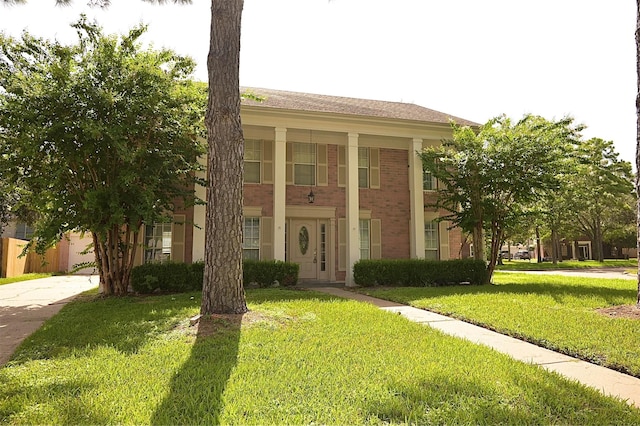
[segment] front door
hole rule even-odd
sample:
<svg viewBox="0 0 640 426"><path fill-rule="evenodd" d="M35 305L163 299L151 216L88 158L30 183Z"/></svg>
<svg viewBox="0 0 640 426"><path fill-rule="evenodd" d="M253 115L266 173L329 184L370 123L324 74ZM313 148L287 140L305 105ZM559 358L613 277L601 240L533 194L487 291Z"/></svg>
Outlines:
<svg viewBox="0 0 640 426"><path fill-rule="evenodd" d="M292 221L292 231L290 240L291 254L291 261L300 265L299 274L299 279L314 280L318 278L317 271L318 258L317 243L317 221L313 219L306 220L300 219Z"/></svg>

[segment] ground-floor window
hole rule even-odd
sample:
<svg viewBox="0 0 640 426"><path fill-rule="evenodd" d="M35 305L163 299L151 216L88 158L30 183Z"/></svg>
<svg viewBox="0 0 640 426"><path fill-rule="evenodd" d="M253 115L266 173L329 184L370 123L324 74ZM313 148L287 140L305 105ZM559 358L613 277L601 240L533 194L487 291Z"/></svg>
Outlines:
<svg viewBox="0 0 640 426"><path fill-rule="evenodd" d="M370 259L370 221L365 219L359 219L360 253L360 259Z"/></svg>
<svg viewBox="0 0 640 426"><path fill-rule="evenodd" d="M34 229L29 226L25 223L17 223L16 227L15 236L16 239L26 240L30 240L33 235Z"/></svg>
<svg viewBox="0 0 640 426"><path fill-rule="evenodd" d="M172 234L172 223L155 223L152 225L145 225L145 262L161 262L171 260Z"/></svg>
<svg viewBox="0 0 640 426"><path fill-rule="evenodd" d="M260 218L256 217L244 217L243 238L243 260L260 260Z"/></svg>
<svg viewBox="0 0 640 426"><path fill-rule="evenodd" d="M439 254L438 249L439 245L438 238L438 223L434 221L425 222L424 232L425 242L425 260L439 260Z"/></svg>

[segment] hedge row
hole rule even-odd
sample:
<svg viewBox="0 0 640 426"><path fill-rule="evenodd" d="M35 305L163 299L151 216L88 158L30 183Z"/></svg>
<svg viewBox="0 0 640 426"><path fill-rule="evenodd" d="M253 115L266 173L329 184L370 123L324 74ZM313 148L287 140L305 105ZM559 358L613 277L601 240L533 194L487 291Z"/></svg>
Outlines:
<svg viewBox="0 0 640 426"><path fill-rule="evenodd" d="M198 262L190 264L174 262L165 262L163 263L148 263L134 267L131 276L131 286L135 292L146 294L156 292L179 292L198 291L202 289L204 262ZM243 282L245 286L254 285L262 287L268 287L277 284L285 286L291 286L297 284L299 265L287 262L277 261L243 261Z"/></svg>
<svg viewBox="0 0 640 426"><path fill-rule="evenodd" d="M354 280L357 285L364 286L373 286L377 285L390 286L413 286L417 287L454 285L462 283L468 283L476 285L487 283L487 272L485 262L469 259L442 261L432 261L417 259L399 259L395 260L383 259L381 260L360 260L354 266Z"/></svg>

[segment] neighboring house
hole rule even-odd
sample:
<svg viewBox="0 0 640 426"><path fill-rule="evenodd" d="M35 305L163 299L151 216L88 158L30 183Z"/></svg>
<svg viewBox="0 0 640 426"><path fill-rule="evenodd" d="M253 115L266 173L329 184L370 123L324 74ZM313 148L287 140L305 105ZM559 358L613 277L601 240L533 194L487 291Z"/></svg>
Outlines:
<svg viewBox="0 0 640 426"><path fill-rule="evenodd" d="M460 228L448 229L450 223L436 221L442 214L424 205L435 200L437 181L423 171L417 152L452 137L450 119L461 125L478 125L472 122L412 104L348 98L260 89L244 89L262 97L263 101L243 100L241 110L245 142L244 187L244 259L272 259L292 261L300 264L300 279L352 283L352 267L360 259L379 259L422 258L441 260L461 257L463 240ZM204 259L204 233L205 207L201 205L174 212L172 223L158 223L144 227L144 248L139 251L138 263L165 260L190 262ZM197 195L205 199L205 188L197 187Z"/></svg>

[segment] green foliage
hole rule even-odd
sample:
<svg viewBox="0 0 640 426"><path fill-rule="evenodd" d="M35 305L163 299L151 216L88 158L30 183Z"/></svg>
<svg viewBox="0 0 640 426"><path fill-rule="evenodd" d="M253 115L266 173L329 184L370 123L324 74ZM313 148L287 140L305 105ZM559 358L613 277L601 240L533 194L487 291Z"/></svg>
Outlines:
<svg viewBox="0 0 640 426"><path fill-rule="evenodd" d="M354 264L354 280L356 284L367 287L376 285L389 286L436 286L453 285L463 283L468 283L476 285L487 283L487 274L485 262L471 259L440 261L432 261L417 259L383 259L379 260L360 260Z"/></svg>
<svg viewBox="0 0 640 426"><path fill-rule="evenodd" d="M577 138L578 128L574 128L569 118L553 122L537 116L528 115L516 123L503 116L490 120L476 131L469 127L463 127L453 124L453 139L443 142L442 146L426 149L421 154L424 168L432 173L439 181L437 201L431 206L449 212L444 218L473 236L475 259L484 259L484 232L489 233L490 249L488 264L489 277L493 272L505 234L516 232L516 227L528 214L529 206L539 198L559 187L567 151L572 141Z"/></svg>
<svg viewBox="0 0 640 426"><path fill-rule="evenodd" d="M179 203L194 203L194 172L200 168L196 158L204 151L197 137L202 134L206 92L189 80L195 65L193 60L168 50L142 50L138 40L147 28L139 25L120 37L104 35L98 26L87 22L84 16L72 26L78 31L78 42L72 46L39 39L25 32L20 41L0 34L0 168L3 178L26 192L19 202L37 212L34 243L40 252L67 232L75 230L92 232L98 243L95 248L103 261L98 266L109 291L126 291L125 277L130 269L132 233L138 232L141 224L159 221ZM118 285L111 287L114 276Z"/></svg>
<svg viewBox="0 0 640 426"><path fill-rule="evenodd" d="M160 263L152 262L134 267L131 276L131 286L135 292L146 294L157 292L170 292L175 293L201 290L203 282L204 262L189 264L178 262L166 262ZM297 283L298 277L299 265L294 263L278 261L257 261L245 260L243 264L244 286L255 285L262 287L272 287L276 282L281 286L292 286Z"/></svg>
<svg viewBox="0 0 640 426"><path fill-rule="evenodd" d="M245 285L252 284L256 284L260 287L270 287L277 283L282 286L292 286L296 284L298 280L299 264L275 260L265 261L245 260L243 263L243 281Z"/></svg>
<svg viewBox="0 0 640 426"><path fill-rule="evenodd" d="M157 263L153 262L137 266L132 269L131 278L131 285L134 291L141 293L151 293L155 291L170 292L183 292L201 289L202 285L202 276L200 273L198 281L198 273L202 270L195 264L193 265L180 262L169 262Z"/></svg>

